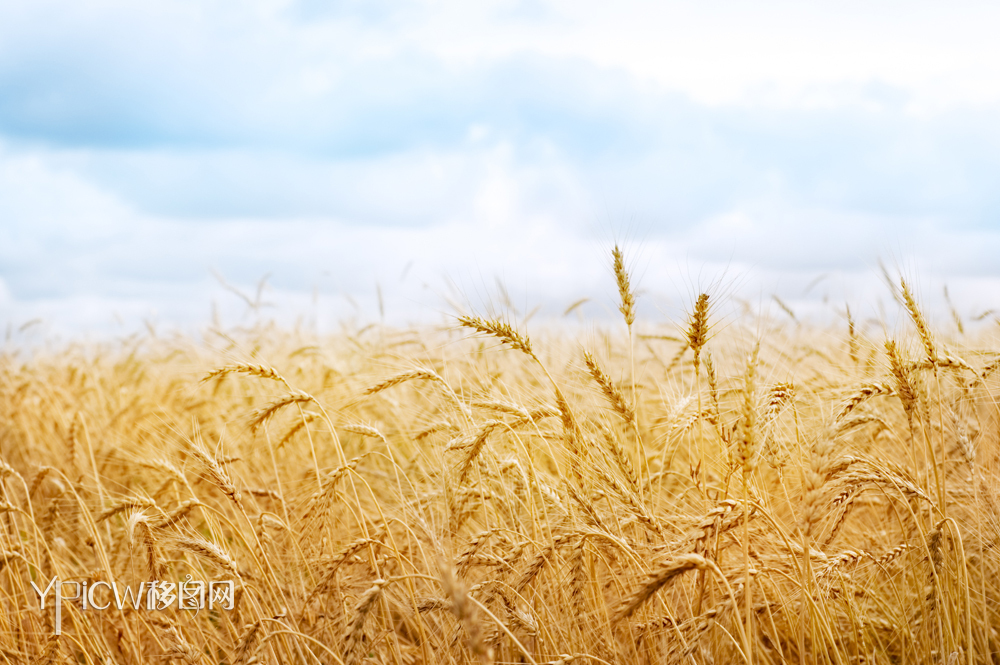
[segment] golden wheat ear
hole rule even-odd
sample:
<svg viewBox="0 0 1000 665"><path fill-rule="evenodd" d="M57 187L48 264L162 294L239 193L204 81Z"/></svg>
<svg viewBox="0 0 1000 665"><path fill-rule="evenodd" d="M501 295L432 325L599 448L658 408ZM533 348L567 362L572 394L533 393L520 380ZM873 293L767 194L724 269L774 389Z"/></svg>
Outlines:
<svg viewBox="0 0 1000 665"><path fill-rule="evenodd" d="M493 337L515 349L520 351L531 357L536 358L529 338L517 330L507 322L499 319L484 319L479 317L462 315L458 317L458 321L461 326L472 329L479 333Z"/></svg>
<svg viewBox="0 0 1000 665"><path fill-rule="evenodd" d="M614 411L625 421L631 424L635 417L634 410L618 387L614 385L611 379L601 367L589 351L584 350L583 357L589 374L598 385Z"/></svg>
<svg viewBox="0 0 1000 665"><path fill-rule="evenodd" d="M934 339L920 309L917 304L907 282L901 278L900 282L902 298L906 309L917 330L922 343L924 347L927 359L932 363L936 361L938 356Z"/></svg>
<svg viewBox="0 0 1000 665"><path fill-rule="evenodd" d="M612 250L613 270L619 294L620 303L619 310L622 314L627 325L631 327L635 321L636 309L636 294L631 282L631 278L625 266L624 254L621 248L616 244Z"/></svg>
<svg viewBox="0 0 1000 665"><path fill-rule="evenodd" d="M689 319L686 335L688 345L693 352L696 374L700 366L701 351L707 342L709 327L708 323L709 305L709 294L702 293L698 297Z"/></svg>

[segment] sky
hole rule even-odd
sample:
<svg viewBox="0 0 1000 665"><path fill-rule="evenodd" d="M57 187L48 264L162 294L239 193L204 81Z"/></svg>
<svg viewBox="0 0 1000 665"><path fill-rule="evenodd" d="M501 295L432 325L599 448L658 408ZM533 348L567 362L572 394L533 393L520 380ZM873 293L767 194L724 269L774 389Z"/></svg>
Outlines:
<svg viewBox="0 0 1000 665"><path fill-rule="evenodd" d="M334 330L341 321L441 321L461 308L507 307L515 319L536 310L557 318L573 301L590 298L574 315L601 317L615 313L610 247L621 242L640 288L646 321L665 324L705 289L768 307L776 294L804 319L836 316L845 303L872 316L889 296L878 263L908 276L931 311L943 311L943 287L964 317L1000 306L1000 7L988 2L733 2L357 0L0 1L0 320L9 336L125 333L145 325L189 330L214 320L237 326L262 316Z"/></svg>

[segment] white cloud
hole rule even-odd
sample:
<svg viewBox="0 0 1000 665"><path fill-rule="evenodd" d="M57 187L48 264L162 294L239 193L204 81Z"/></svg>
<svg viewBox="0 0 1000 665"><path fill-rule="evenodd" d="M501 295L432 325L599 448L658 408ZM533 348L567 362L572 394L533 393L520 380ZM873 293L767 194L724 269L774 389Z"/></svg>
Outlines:
<svg viewBox="0 0 1000 665"><path fill-rule="evenodd" d="M524 304L543 301L554 311L578 298L606 296L608 227L637 228L650 303L682 302L700 274L733 274L747 293L781 292L800 307L826 311L820 295L782 292L824 271L827 300L872 295L859 285L879 255L896 255L928 272L929 283L954 282L953 297L973 307L976 289L992 285L998 241L1000 46L993 33L1000 9L990 3L796 3L512 2L313 3L282 0L126 3L108 0L71 4L0 3L0 249L4 310L20 322L37 314L99 327L116 310L133 323L155 310L163 321L204 322L210 301L233 302L227 315L242 317L242 309L209 275L213 267L246 289L269 271L286 314L349 315L351 297L372 317L376 282L402 318L440 307L448 278L471 300L487 298L499 275ZM414 261L405 283L397 277Z"/></svg>

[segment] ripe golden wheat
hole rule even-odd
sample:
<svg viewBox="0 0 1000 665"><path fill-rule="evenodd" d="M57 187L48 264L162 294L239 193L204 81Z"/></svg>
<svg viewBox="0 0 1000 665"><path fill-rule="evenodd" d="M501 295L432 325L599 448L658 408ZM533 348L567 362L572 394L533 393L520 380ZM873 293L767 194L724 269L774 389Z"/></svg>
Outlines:
<svg viewBox="0 0 1000 665"><path fill-rule="evenodd" d="M684 321L642 321L624 253L616 247L611 258L622 320L573 340L501 318L462 315L449 331L359 329L324 338L265 326L225 333L234 346L218 352L192 338L129 340L95 349L0 354L0 658L17 663L504 663L995 663L1000 657L999 345L992 329L949 336L935 330L905 280L895 290L909 330L886 340L883 326L863 327L849 315L843 329L815 329L799 319L714 321L722 302L713 294L699 294ZM42 609L31 583L177 581L233 580L236 590L233 610L85 609L65 599L59 636L52 600ZM232 362L238 347L253 349L242 362Z"/></svg>

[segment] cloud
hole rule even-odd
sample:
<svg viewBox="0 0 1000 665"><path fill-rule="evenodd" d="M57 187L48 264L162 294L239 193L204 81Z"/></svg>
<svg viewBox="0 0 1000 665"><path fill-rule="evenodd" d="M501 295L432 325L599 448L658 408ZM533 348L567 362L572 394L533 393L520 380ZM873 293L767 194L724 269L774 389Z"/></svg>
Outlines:
<svg viewBox="0 0 1000 665"><path fill-rule="evenodd" d="M574 180L574 185L549 188L549 200L585 196L563 209L609 208L633 212L671 227L685 226L764 197L782 196L795 206L866 211L888 216L940 216L962 225L988 224L1000 211L1000 196L993 184L1000 175L1000 133L988 112L954 111L927 118L914 117L897 108L826 110L749 110L741 107L707 108L670 93L645 93L612 76L602 84L600 76L579 63L517 63L494 67L483 83L451 86L439 83L382 106L355 100L355 109L340 109L336 120L314 111L314 125L288 123L288 140L278 140L282 127L274 125L271 138L249 135L221 148L222 138L196 147L180 143L153 148L102 146L87 150L52 145L45 153L149 214L195 217L272 217L333 215L386 224L430 223L461 208L463 195L490 156L511 162L517 169L553 172L552 180Z"/></svg>
<svg viewBox="0 0 1000 665"><path fill-rule="evenodd" d="M204 318L208 300L228 297L209 273L215 268L244 288L271 272L274 289L308 310L313 289L349 308L348 295L371 311L376 281L388 286L412 260L411 284L395 286L400 308L439 307L448 278L473 298L489 291L497 274L549 304L601 292L608 227L634 227L649 258L650 300L685 291L685 265L760 271L759 289L770 290L782 274L798 284L818 270L841 274L846 285L886 253L918 258L937 275L986 279L993 270L1000 205L999 52L987 30L993 9L963 4L944 16L918 3L899 25L900 8L871 10L865 22L825 7L804 8L771 1L750 9L725 3L723 14L695 3L633 4L630 12L587 3L533 2L368 4L278 0L124 3L112 0L71 5L44 1L0 4L0 260L11 307L22 312L69 301L90 321L103 301L138 316L144 305L186 320Z"/></svg>
<svg viewBox="0 0 1000 665"><path fill-rule="evenodd" d="M449 213L446 202L468 187L468 163L487 151L507 155L523 170L559 167L592 195L582 207L626 210L676 229L763 197L785 196L794 206L867 211L885 215L940 215L960 224L988 224L1000 209L995 183L1000 165L996 107L957 107L920 114L911 108L922 89L870 79L804 86L804 98L825 102L786 106L747 100L713 105L638 77L635 66L600 64L599 49L586 53L547 54L537 39L512 50L508 43L525 19L500 21L497 37L483 35L486 44L506 45L496 53L459 64L421 32L449 24L445 15L416 3L402 6L417 37L403 38L394 13L372 15L357 36L344 31L358 20L355 3L333 4L321 16L305 5L260 4L254 12L234 11L224 3L151 5L147 13L112 4L79 6L46 23L34 11L6 8L9 41L0 50L0 130L11 140L67 154L81 175L150 214L201 217L332 215L392 224L426 223ZM485 16L474 12L462 20L481 28ZM516 5L499 3L494 11L518 14ZM685 4L673 10L698 22ZM402 212L383 209L394 198ZM810 26L815 15L798 17Z"/></svg>

